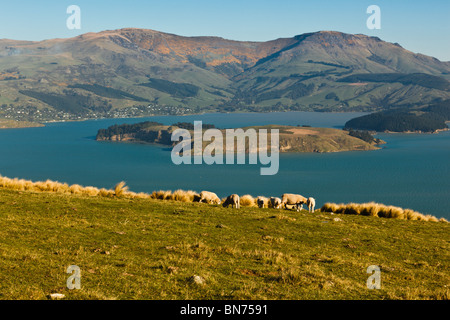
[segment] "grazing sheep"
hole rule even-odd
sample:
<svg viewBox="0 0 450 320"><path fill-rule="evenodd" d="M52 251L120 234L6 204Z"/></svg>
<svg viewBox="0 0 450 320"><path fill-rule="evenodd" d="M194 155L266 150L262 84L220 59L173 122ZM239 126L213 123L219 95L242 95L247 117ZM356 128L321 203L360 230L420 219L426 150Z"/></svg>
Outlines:
<svg viewBox="0 0 450 320"><path fill-rule="evenodd" d="M259 208L264 208L266 205L268 208L268 204L269 200L265 197L261 196L258 196L256 201Z"/></svg>
<svg viewBox="0 0 450 320"><path fill-rule="evenodd" d="M203 202L204 201L211 204L212 203L219 204L221 203L220 199L215 193L207 191L202 191L200 194L200 198L199 202Z"/></svg>
<svg viewBox="0 0 450 320"><path fill-rule="evenodd" d="M280 198L276 197L272 197L271 196L270 201L272 208L279 209L281 208L281 202L282 202Z"/></svg>
<svg viewBox="0 0 450 320"><path fill-rule="evenodd" d="M311 197L308 198L306 203L308 207L308 211L312 213L313 211L314 213L315 203L316 205L315 200L315 199Z"/></svg>
<svg viewBox="0 0 450 320"><path fill-rule="evenodd" d="M304 197L300 195L296 194L283 194L282 196L282 200L281 205L283 206L284 204L284 208L287 209L287 205L295 205L297 210L297 212L303 209L302 205L307 202L307 199Z"/></svg>
<svg viewBox="0 0 450 320"><path fill-rule="evenodd" d="M224 202L223 203L223 207L227 207L230 205L235 208L238 209L240 208L240 200L239 195L235 194L231 194L233 195L228 196Z"/></svg>

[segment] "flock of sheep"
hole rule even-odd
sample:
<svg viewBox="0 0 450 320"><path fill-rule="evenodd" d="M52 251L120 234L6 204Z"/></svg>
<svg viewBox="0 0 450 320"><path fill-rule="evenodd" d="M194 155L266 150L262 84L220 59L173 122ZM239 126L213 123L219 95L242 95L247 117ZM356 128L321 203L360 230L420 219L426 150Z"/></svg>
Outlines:
<svg viewBox="0 0 450 320"><path fill-rule="evenodd" d="M277 209L281 209L283 206L286 210L288 205L296 207L297 212L303 209L303 204L306 204L309 212L314 212L315 204L315 199L311 197L307 198L297 194L291 194L287 193L282 195L282 198L274 197L267 198L259 196L257 199L257 204L259 208L263 208L270 203L271 207ZM202 191L199 198L199 202L204 202L212 204L221 204L221 200L215 193L207 191ZM227 207L231 205L233 208L240 209L240 198L238 194L233 194L229 195L223 203L223 207Z"/></svg>

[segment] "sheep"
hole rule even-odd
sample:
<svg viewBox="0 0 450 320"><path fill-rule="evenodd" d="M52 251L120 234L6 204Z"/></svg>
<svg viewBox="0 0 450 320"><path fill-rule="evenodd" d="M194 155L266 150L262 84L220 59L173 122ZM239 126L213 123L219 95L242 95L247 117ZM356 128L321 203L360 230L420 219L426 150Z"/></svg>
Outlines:
<svg viewBox="0 0 450 320"><path fill-rule="evenodd" d="M314 213L315 203L316 205L315 200L315 199L311 197L308 198L306 203L308 207L308 211L312 213L313 211Z"/></svg>
<svg viewBox="0 0 450 320"><path fill-rule="evenodd" d="M238 209L240 209L240 200L239 195L235 194L231 194L233 195L228 196L224 202L223 203L223 207L227 207L230 205L235 208Z"/></svg>
<svg viewBox="0 0 450 320"><path fill-rule="evenodd" d="M270 203L272 207L272 208L279 209L281 208L281 199L277 197L271 197L270 199Z"/></svg>
<svg viewBox="0 0 450 320"><path fill-rule="evenodd" d="M297 210L297 212L303 209L302 205L307 202L307 199L304 197L300 195L296 194L287 194L287 193L282 195L282 200L281 205L283 206L284 204L284 208L287 209L287 205L295 205Z"/></svg>
<svg viewBox="0 0 450 320"><path fill-rule="evenodd" d="M267 207L268 205L269 200L265 197L261 196L258 196L256 201L259 208L264 208L265 204Z"/></svg>
<svg viewBox="0 0 450 320"><path fill-rule="evenodd" d="M200 194L200 198L199 202L203 202L204 201L211 204L212 203L219 204L221 203L220 199L215 193L207 191L202 191Z"/></svg>

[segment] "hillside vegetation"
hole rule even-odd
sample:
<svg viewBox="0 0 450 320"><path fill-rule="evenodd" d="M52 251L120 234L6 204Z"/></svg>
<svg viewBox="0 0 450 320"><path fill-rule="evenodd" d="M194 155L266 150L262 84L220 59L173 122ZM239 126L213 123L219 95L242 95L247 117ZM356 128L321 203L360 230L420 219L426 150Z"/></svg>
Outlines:
<svg viewBox="0 0 450 320"><path fill-rule="evenodd" d="M246 207L236 210L208 204L134 197L128 197L122 183L107 197L90 196L86 193L36 192L0 188L0 235L2 242L0 249L0 299L47 299L50 293L64 293L67 299L450 299L450 271L448 266L450 248L449 223L391 219L354 215L339 215L317 211L313 213ZM381 290L367 290L367 266L378 265L381 269ZM65 271L72 264L81 268L81 290L68 290L65 285L69 275ZM199 285L192 281L194 275L201 277L205 283Z"/></svg>

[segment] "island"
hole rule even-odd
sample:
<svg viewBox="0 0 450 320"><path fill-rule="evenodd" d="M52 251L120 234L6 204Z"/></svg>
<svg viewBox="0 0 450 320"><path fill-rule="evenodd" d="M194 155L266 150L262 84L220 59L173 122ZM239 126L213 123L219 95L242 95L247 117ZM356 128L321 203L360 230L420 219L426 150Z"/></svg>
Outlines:
<svg viewBox="0 0 450 320"><path fill-rule="evenodd" d="M384 141L375 138L366 132L362 132L353 130L344 130L329 128L322 128L303 126L267 125L263 126L256 126L241 128L245 131L252 128L259 132L260 129L266 129L270 133L271 129L279 129L279 152L315 152L320 153L350 151L363 150L377 150ZM178 123L170 125L166 125L156 122L147 121L134 124L113 125L106 129L100 129L97 134L96 141L110 141L159 144L167 146L173 146L178 143L171 140L172 133L178 128L185 129L192 132L194 128L192 123ZM214 127L214 125L207 124L203 124L203 131ZM222 128L221 131L225 134L225 129ZM203 144L204 148L209 142ZM248 145L246 151L248 153Z"/></svg>

